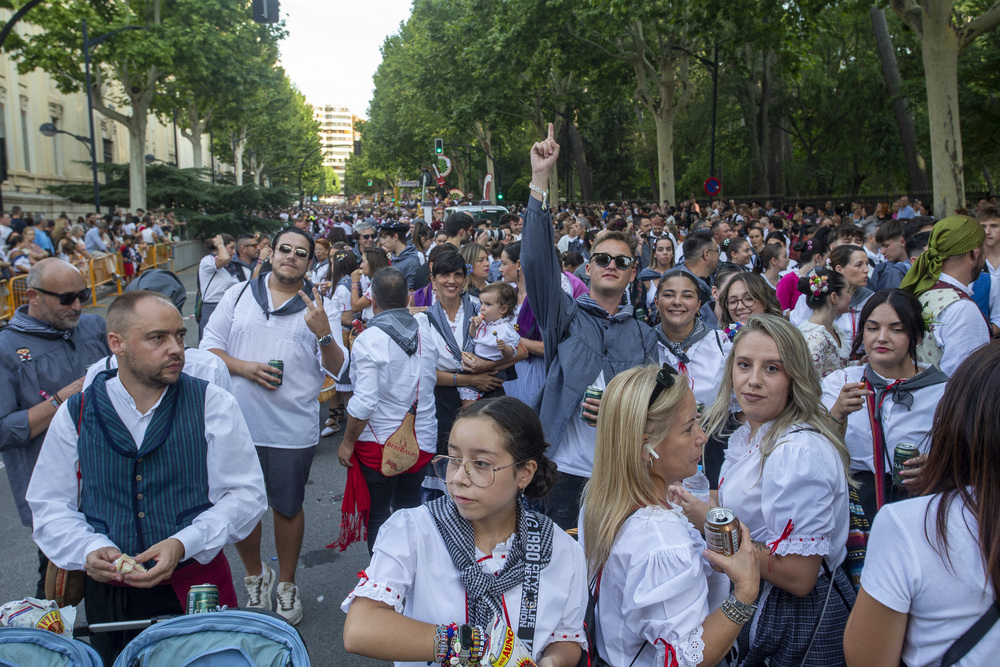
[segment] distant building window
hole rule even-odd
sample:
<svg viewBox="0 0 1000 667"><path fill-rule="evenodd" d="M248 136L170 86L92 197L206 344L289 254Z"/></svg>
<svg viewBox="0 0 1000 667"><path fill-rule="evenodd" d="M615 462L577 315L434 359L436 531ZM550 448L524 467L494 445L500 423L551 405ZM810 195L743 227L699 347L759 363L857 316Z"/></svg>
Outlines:
<svg viewBox="0 0 1000 667"><path fill-rule="evenodd" d="M114 145L112 140L107 139L103 139L103 161L106 163L112 163L113 161Z"/></svg>

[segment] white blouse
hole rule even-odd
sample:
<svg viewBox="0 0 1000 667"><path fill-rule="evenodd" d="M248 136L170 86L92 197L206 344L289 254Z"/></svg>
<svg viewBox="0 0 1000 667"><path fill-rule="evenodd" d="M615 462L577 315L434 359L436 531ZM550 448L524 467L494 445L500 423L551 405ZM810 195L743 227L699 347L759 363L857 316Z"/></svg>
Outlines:
<svg viewBox="0 0 1000 667"><path fill-rule="evenodd" d="M705 644L702 638L704 621L713 610L719 607L729 592L729 580L725 575L712 569L701 553L706 547L704 539L677 508L647 507L638 510L626 520L618 534L603 570L596 612L597 629L596 638L600 655L612 665L629 665L646 640L651 646L644 646L635 663L639 667L664 665L665 642L673 647L680 667L696 666L702 662Z"/></svg>
<svg viewBox="0 0 1000 667"><path fill-rule="evenodd" d="M770 422L761 426L750 440L750 424L744 424L732 434L720 473L719 500L721 505L732 509L751 532L752 539L774 546L776 555L822 555L831 571L845 560L849 521L848 485L841 459L831 443L817 431L797 430L810 427L804 424L791 427L768 457L762 473L760 443L774 423Z"/></svg>
<svg viewBox="0 0 1000 667"><path fill-rule="evenodd" d="M921 453L928 453L930 443L930 434L937 405L944 393L946 383L941 383L912 391L913 405L911 409L895 402L895 394L887 391L882 406L882 424L887 450L891 451L898 442L907 442L915 444ZM868 410L864 407L848 415L845 439L851 458L851 472L865 471L874 472L873 438ZM853 366L828 375L822 382L822 402L828 409L832 409L845 383L860 383L865 367ZM886 472L891 470L888 459L884 468Z"/></svg>
<svg viewBox="0 0 1000 667"><path fill-rule="evenodd" d="M466 593L450 555L428 510L424 506L394 512L380 530L370 564L360 576L361 580L340 606L346 614L355 597L364 597L387 604L404 616L432 624L467 623ZM551 563L541 571L537 615L532 653L536 663L551 643L564 641L577 642L585 651L587 644L583 629L584 616L588 602L587 571L582 547L561 529L554 525ZM516 634L521 606L521 586L517 585L502 596L508 624ZM489 556L477 551L476 556L487 573L495 574L503 565L509 546L505 543L498 545ZM426 667L427 661L415 662L395 662L397 666Z"/></svg>
<svg viewBox="0 0 1000 667"><path fill-rule="evenodd" d="M805 339L810 355L811 361L820 379L824 378L834 371L842 369L847 366L850 360L850 338L848 334L834 324L838 334L838 342L824 326L807 320L797 326Z"/></svg>
<svg viewBox="0 0 1000 667"><path fill-rule="evenodd" d="M713 330L689 349L687 353L691 363L686 365L682 372L686 373L688 381L697 401L701 402L707 407L714 403L724 372L727 358L732 346L731 340L720 330ZM679 359L662 343L658 343L659 355L659 364L667 363L681 371Z"/></svg>

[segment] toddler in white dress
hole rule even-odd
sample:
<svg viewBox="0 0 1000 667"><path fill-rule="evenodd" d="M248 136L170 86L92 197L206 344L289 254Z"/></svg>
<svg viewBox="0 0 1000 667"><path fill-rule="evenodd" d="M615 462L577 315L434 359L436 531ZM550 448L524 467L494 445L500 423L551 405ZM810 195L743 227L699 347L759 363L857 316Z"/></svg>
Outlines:
<svg viewBox="0 0 1000 667"><path fill-rule="evenodd" d="M499 361L513 357L520 342L520 337L516 330L513 317L517 302L517 291L507 283L497 282L486 286L480 293L480 313L470 319L469 336L474 344L474 355L489 361ZM458 390L464 407L481 398L482 394L473 387L461 386ZM468 351L462 355L472 355Z"/></svg>

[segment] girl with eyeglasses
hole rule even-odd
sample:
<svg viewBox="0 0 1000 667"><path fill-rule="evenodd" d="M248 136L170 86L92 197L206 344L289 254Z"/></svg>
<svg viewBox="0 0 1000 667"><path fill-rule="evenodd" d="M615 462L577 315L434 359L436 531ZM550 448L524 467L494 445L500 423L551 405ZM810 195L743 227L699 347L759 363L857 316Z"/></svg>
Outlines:
<svg viewBox="0 0 1000 667"><path fill-rule="evenodd" d="M762 582L752 622L744 626L737 643L740 665L843 665L843 630L856 593L842 566L846 559L849 524L849 473L850 457L834 421L820 403L820 385L801 334L796 328L776 315L755 315L740 329L728 359L720 391L706 418L708 432L723 432L730 417L730 400L734 394L746 421L730 437L719 484L718 504L733 509L751 534ZM670 488L671 500L681 506L695 527L703 526L708 506L677 485Z"/></svg>
<svg viewBox="0 0 1000 667"><path fill-rule="evenodd" d="M447 486L447 495L419 507L395 512L381 528L370 563L358 584L341 606L348 615L344 627L344 646L350 652L415 667L431 664L489 664L483 656L481 637L496 623L509 627L539 667L576 667L584 644L583 621L587 603L586 570L582 548L548 518L525 508L524 497L543 498L556 480L555 465L544 456L546 445L538 417L529 407L511 397L476 402L462 412L451 430L446 455L435 458L433 468ZM471 650L455 652L455 636L471 638ZM529 563L540 567L535 574Z"/></svg>
<svg viewBox="0 0 1000 667"><path fill-rule="evenodd" d="M596 598L597 652L608 664L644 666L717 664L728 654L746 618L731 609L751 606L757 597L760 573L748 529L740 528L741 548L732 558L706 552L706 542L678 507L668 502L668 489L696 472L706 437L699 425L695 397L682 378L666 363L662 369L652 366L635 367L615 376L605 390L598 422L593 474L585 488L581 537L586 554L589 578ZM730 582L735 587L729 600Z"/></svg>
<svg viewBox="0 0 1000 667"><path fill-rule="evenodd" d="M781 317L781 311L774 291L759 275L751 273L742 273L733 277L719 295L719 301L723 307L718 325L729 334L731 339L752 315L765 313Z"/></svg>

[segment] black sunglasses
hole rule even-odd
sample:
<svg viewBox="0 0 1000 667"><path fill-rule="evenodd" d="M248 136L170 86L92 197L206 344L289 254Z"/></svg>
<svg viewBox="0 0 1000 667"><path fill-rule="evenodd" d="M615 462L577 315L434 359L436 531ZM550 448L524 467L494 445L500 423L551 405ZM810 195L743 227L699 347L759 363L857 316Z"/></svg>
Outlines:
<svg viewBox="0 0 1000 667"><path fill-rule="evenodd" d="M82 305L91 297L92 289L86 288L78 292L56 293L40 288L33 288L39 292L51 296L57 297L61 306L71 306L78 298Z"/></svg>
<svg viewBox="0 0 1000 667"><path fill-rule="evenodd" d="M287 244L279 244L276 249L284 254L289 254L294 252L294 255L299 258L306 259L309 257L309 251L303 248L294 248Z"/></svg>
<svg viewBox="0 0 1000 667"><path fill-rule="evenodd" d="M369 235L360 235L360 238L366 240L370 240L376 238L377 236L376 234L373 234Z"/></svg>
<svg viewBox="0 0 1000 667"><path fill-rule="evenodd" d="M657 399L665 389L669 389L675 384L675 377L678 373L673 367L665 362L656 377L656 383L648 403L647 410L651 408Z"/></svg>
<svg viewBox="0 0 1000 667"><path fill-rule="evenodd" d="M634 261L632 257L621 255L613 256L607 253L597 253L592 256L593 261L600 267L604 268L609 266L612 260L614 260L616 267L623 270L631 267Z"/></svg>

